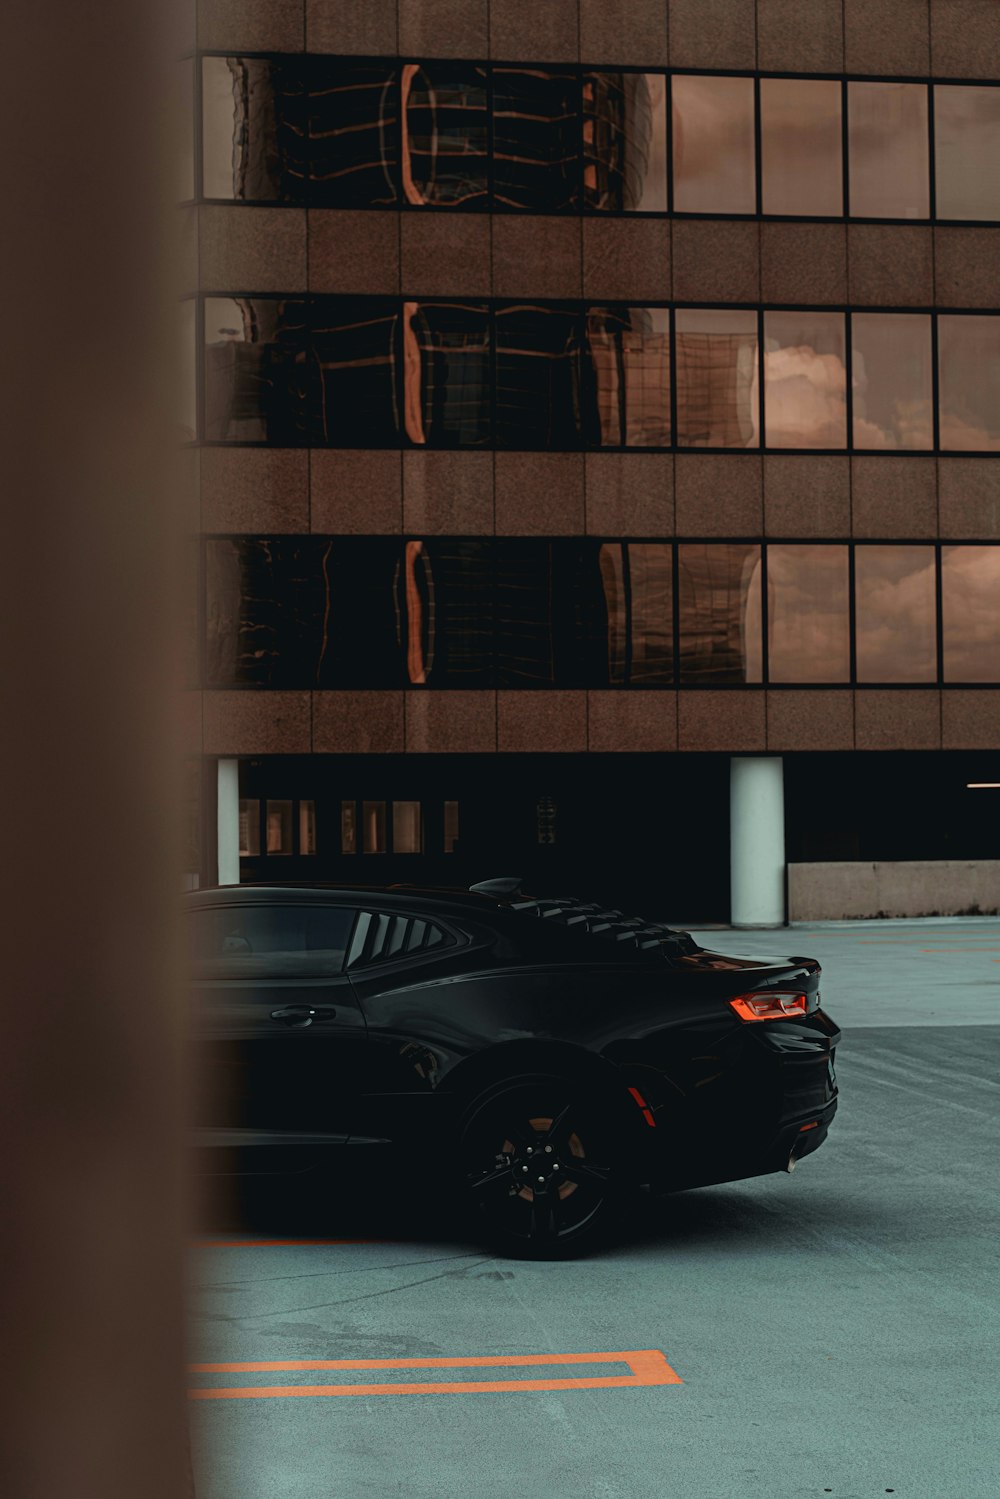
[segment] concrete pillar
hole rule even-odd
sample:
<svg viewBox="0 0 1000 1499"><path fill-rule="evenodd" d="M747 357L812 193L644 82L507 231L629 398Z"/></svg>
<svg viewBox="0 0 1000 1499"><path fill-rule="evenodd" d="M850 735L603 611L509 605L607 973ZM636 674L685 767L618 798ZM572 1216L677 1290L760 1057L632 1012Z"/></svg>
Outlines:
<svg viewBox="0 0 1000 1499"><path fill-rule="evenodd" d="M239 837L239 796L238 763L237 759L219 759L218 764L217 787L217 815L218 885L238 884L240 880Z"/></svg>
<svg viewBox="0 0 1000 1499"><path fill-rule="evenodd" d="M731 761L731 921L734 926L767 927L782 925L785 920L785 866L783 764L780 756L733 757Z"/></svg>

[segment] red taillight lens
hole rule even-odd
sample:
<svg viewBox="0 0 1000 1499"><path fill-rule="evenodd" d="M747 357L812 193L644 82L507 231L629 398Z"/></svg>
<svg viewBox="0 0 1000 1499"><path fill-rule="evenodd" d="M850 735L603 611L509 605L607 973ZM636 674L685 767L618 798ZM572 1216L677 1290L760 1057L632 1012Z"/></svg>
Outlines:
<svg viewBox="0 0 1000 1499"><path fill-rule="evenodd" d="M808 998L804 993L781 992L774 991L746 994L728 1002L740 1019L746 1022L771 1021L787 1018L794 1018L806 1015L808 1007Z"/></svg>

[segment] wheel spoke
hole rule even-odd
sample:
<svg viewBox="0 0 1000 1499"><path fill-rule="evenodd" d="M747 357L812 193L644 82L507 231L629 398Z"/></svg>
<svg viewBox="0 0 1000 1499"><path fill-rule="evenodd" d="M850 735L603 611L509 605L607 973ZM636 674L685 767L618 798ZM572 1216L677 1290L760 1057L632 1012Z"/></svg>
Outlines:
<svg viewBox="0 0 1000 1499"><path fill-rule="evenodd" d="M544 1137L545 1142L556 1146L560 1141L567 1140L572 1132L571 1123L571 1117L572 1105L567 1104L554 1119Z"/></svg>
<svg viewBox="0 0 1000 1499"><path fill-rule="evenodd" d="M530 1237L536 1243L544 1243L556 1240L559 1232L557 1212L559 1199L557 1193L546 1191L535 1191L531 1209L530 1224Z"/></svg>
<svg viewBox="0 0 1000 1499"><path fill-rule="evenodd" d="M470 1175L468 1179L469 1190L474 1194L489 1193L502 1185L510 1187L513 1183L512 1169L510 1165L506 1165L495 1168L483 1175Z"/></svg>
<svg viewBox="0 0 1000 1499"><path fill-rule="evenodd" d="M568 1161L563 1164L561 1173L564 1178L579 1184L598 1188L603 1193L607 1189L610 1177L609 1168L592 1164L583 1160L571 1157Z"/></svg>

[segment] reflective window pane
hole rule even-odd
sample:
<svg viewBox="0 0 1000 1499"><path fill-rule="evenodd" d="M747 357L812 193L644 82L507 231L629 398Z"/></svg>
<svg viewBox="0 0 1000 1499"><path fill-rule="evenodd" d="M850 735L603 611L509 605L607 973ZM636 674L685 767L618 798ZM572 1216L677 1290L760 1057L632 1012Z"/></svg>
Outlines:
<svg viewBox="0 0 1000 1499"><path fill-rule="evenodd" d="M310 641L309 674L300 666L296 686L324 689L353 688L361 690L404 685L406 656L402 633L403 545L398 537L313 537L310 567L299 582L292 584L291 602L311 589L317 599L315 632ZM271 543L272 549L288 544L283 539Z"/></svg>
<svg viewBox="0 0 1000 1499"><path fill-rule="evenodd" d="M400 201L400 81L396 68L386 62L368 65L344 58L312 57L299 62L308 84L308 193L311 202L320 206L343 207L387 206Z"/></svg>
<svg viewBox="0 0 1000 1499"><path fill-rule="evenodd" d="M934 548L930 546L895 545L858 545L855 550L855 582L856 670L858 682L890 683L933 682L937 676L935 574Z"/></svg>
<svg viewBox="0 0 1000 1499"><path fill-rule="evenodd" d="M768 448L842 448L846 446L846 390L844 314L808 311L804 312L769 312L765 314L765 441Z"/></svg>
<svg viewBox="0 0 1000 1499"><path fill-rule="evenodd" d="M258 857L260 853L260 801L256 799L240 799L239 804L239 857Z"/></svg>
<svg viewBox="0 0 1000 1499"><path fill-rule="evenodd" d="M266 804L266 851L268 855L291 855L293 851L292 846L292 802L288 800L268 800Z"/></svg>
<svg viewBox="0 0 1000 1499"><path fill-rule="evenodd" d="M762 78L761 83L761 128L762 206L764 214L800 216L839 216L843 211L841 148L841 83L823 80Z"/></svg>
<svg viewBox="0 0 1000 1499"><path fill-rule="evenodd" d="M999 682L1000 676L1000 546L953 546L942 548L942 589L943 669L945 682Z"/></svg>
<svg viewBox="0 0 1000 1499"><path fill-rule="evenodd" d="M756 185L754 131L754 91L752 78L675 75L672 80L673 205L676 212L752 214L756 211Z"/></svg>
<svg viewBox="0 0 1000 1499"><path fill-rule="evenodd" d="M315 855L317 850L316 833L316 813L315 800L300 800L299 807L299 851L301 855L308 856Z"/></svg>
<svg viewBox="0 0 1000 1499"><path fill-rule="evenodd" d="M853 400L853 443L856 448L928 450L933 446L931 318L927 314L853 313L851 320Z"/></svg>
<svg viewBox="0 0 1000 1499"><path fill-rule="evenodd" d="M357 852L357 811L355 802L344 800L341 804L341 853L346 854L353 854Z"/></svg>
<svg viewBox="0 0 1000 1499"><path fill-rule="evenodd" d="M979 315L967 316L939 314L938 321L939 396L940 445L942 450L993 451L1000 449L1000 316Z"/></svg>
<svg viewBox="0 0 1000 1499"><path fill-rule="evenodd" d="M556 562L561 559L558 543L533 539L515 540L505 538L497 547L493 610L497 676L496 685L502 688L556 685L558 677L557 649L560 643L558 625L562 611L558 608L554 575Z"/></svg>
<svg viewBox="0 0 1000 1499"><path fill-rule="evenodd" d="M939 219L1000 220L1000 87L936 85L934 89L936 184L936 212Z"/></svg>
<svg viewBox="0 0 1000 1499"><path fill-rule="evenodd" d="M421 805L420 801L393 801L392 807L393 851L397 853L421 853L423 849L423 826Z"/></svg>
<svg viewBox="0 0 1000 1499"><path fill-rule="evenodd" d="M302 201L307 177L307 97L300 58L263 59L232 56L202 58L203 196L214 199L261 201Z"/></svg>
<svg viewBox="0 0 1000 1499"><path fill-rule="evenodd" d="M672 543L632 543L627 546L631 616L630 684L652 686L669 684L673 679L673 610Z"/></svg>
<svg viewBox="0 0 1000 1499"><path fill-rule="evenodd" d="M850 214L859 217L912 219L929 217L928 91L926 85L866 81L848 83L850 191Z"/></svg>
<svg viewBox="0 0 1000 1499"><path fill-rule="evenodd" d="M486 69L463 63L437 62L405 65L402 69L402 135L401 168L403 197L407 203L423 206L485 206L488 188Z"/></svg>
<svg viewBox="0 0 1000 1499"><path fill-rule="evenodd" d="M759 382L757 313L750 311L702 309L678 309L675 316L677 399L677 440L679 446L749 448L759 446Z"/></svg>
<svg viewBox="0 0 1000 1499"><path fill-rule="evenodd" d="M625 685L628 659L627 637L628 633L628 608L626 600L625 561L625 548L622 543L609 542L600 547L599 566L606 613L606 637L607 685Z"/></svg>
<svg viewBox="0 0 1000 1499"><path fill-rule="evenodd" d="M306 365L306 303L301 300L236 297L209 297L204 300L205 338L204 436L207 440L264 441L278 445L298 445L308 440Z"/></svg>
<svg viewBox="0 0 1000 1499"><path fill-rule="evenodd" d="M762 680L760 550L759 544L681 544L679 548L680 682L718 684L757 682Z"/></svg>
<svg viewBox="0 0 1000 1499"><path fill-rule="evenodd" d="M661 308L590 308L587 319L587 373L591 388L589 393L596 408L587 424L597 444L608 446L666 447L670 445L670 398L669 311Z"/></svg>
<svg viewBox="0 0 1000 1499"><path fill-rule="evenodd" d="M207 686L298 686L315 681L323 650L323 621L328 611L317 538L283 538L270 540L248 537L208 540L205 545L205 597L206 625L205 678Z"/></svg>
<svg viewBox="0 0 1000 1499"><path fill-rule="evenodd" d="M584 202L587 207L595 210L659 212L666 211L666 80L663 74L597 72L584 74L583 103Z"/></svg>
<svg viewBox="0 0 1000 1499"><path fill-rule="evenodd" d="M850 667L848 547L843 545L769 545L768 550L768 680L777 683L848 682Z"/></svg>
<svg viewBox="0 0 1000 1499"><path fill-rule="evenodd" d="M445 801L443 809L443 852L448 853L456 852L458 847L460 823L459 814L459 803L455 801Z"/></svg>
<svg viewBox="0 0 1000 1499"><path fill-rule="evenodd" d="M406 664L406 679L411 685L458 686L471 689L495 687L495 655L492 612L496 544L492 538L471 539L429 538L406 541L400 615Z"/></svg>
<svg viewBox="0 0 1000 1499"><path fill-rule="evenodd" d="M490 390L490 321L487 306L479 304L405 302L403 310L404 426L411 443L436 447L464 447L488 445L491 435Z"/></svg>
<svg viewBox="0 0 1000 1499"><path fill-rule="evenodd" d="M386 803L382 801L363 801L362 807L363 853L383 853L387 851L386 830Z"/></svg>
<svg viewBox="0 0 1000 1499"><path fill-rule="evenodd" d="M492 69L494 149L494 194L497 204L549 213L579 205L582 148L580 78L571 71L541 67L496 67Z"/></svg>
<svg viewBox="0 0 1000 1499"><path fill-rule="evenodd" d="M523 303L501 306L496 312L496 445L501 448L572 449L581 446L580 367L580 319L575 311L556 306Z"/></svg>
<svg viewBox="0 0 1000 1499"><path fill-rule="evenodd" d="M312 359L318 387L315 403L310 406L310 435L313 443L354 448L395 446L400 440L400 420L397 341L401 308L395 298L350 298L318 298L313 301Z"/></svg>

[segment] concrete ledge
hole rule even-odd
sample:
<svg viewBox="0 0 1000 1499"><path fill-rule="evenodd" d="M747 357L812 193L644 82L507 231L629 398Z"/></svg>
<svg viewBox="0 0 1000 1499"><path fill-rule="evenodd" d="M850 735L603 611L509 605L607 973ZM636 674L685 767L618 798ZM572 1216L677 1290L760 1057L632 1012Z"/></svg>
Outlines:
<svg viewBox="0 0 1000 1499"><path fill-rule="evenodd" d="M788 865L788 921L818 921L875 918L975 915L994 915L1000 913L1000 860L950 861L801 863Z"/></svg>

